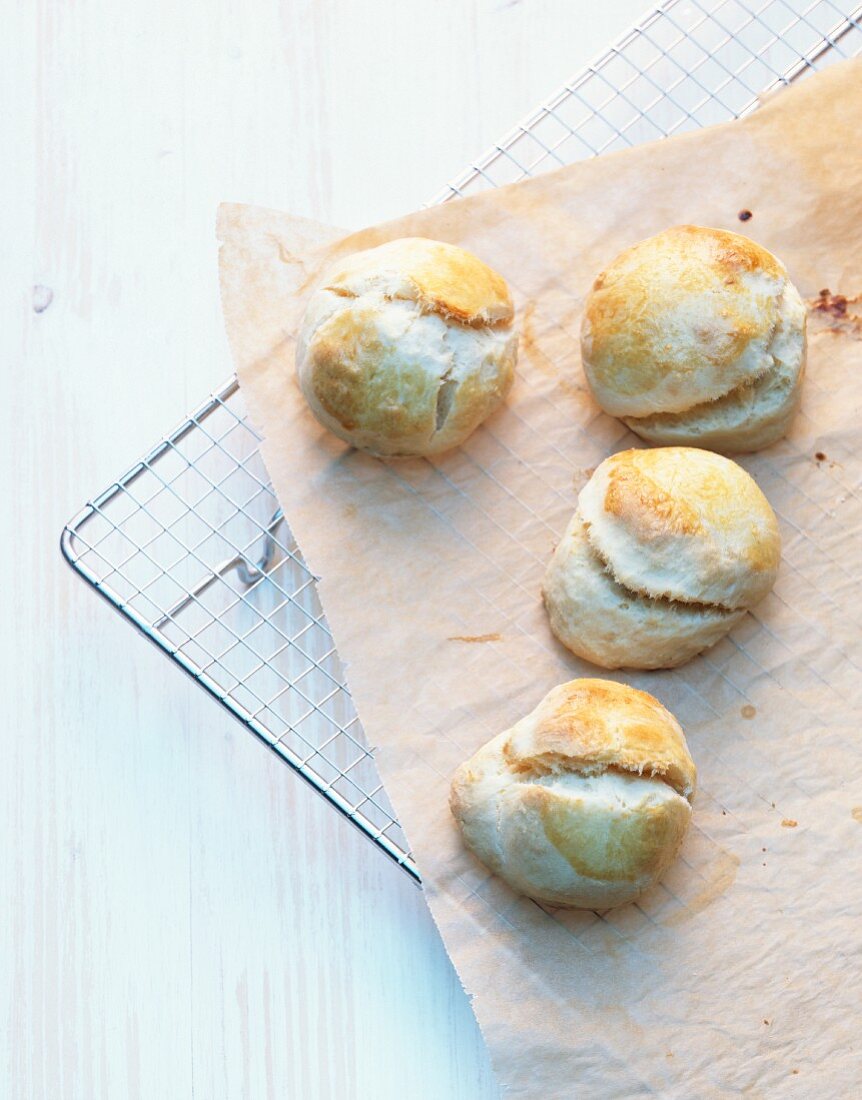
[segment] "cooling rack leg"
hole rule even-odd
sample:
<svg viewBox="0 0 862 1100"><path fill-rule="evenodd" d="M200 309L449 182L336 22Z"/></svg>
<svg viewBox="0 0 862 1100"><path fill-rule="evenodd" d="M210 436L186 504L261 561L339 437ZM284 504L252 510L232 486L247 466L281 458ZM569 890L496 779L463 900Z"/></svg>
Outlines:
<svg viewBox="0 0 862 1100"><path fill-rule="evenodd" d="M267 527L262 555L258 562L251 564L242 555L237 555L213 567L212 572L190 588L188 594L171 606L152 626L156 629L161 629L178 614L185 609L218 580L235 568L243 585L251 586L264 576L272 564L277 548L275 533L285 518L280 507L273 515Z"/></svg>
<svg viewBox="0 0 862 1100"><path fill-rule="evenodd" d="M268 571L274 560L277 548L275 533L284 518L282 509L278 507L267 526L262 556L256 564L252 566L244 559L234 559L238 574L243 584L250 586Z"/></svg>

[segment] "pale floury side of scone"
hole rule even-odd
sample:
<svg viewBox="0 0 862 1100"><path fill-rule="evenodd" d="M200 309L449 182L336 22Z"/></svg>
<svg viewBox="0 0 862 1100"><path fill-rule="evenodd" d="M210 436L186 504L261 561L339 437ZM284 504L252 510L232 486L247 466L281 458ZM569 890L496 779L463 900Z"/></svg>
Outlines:
<svg viewBox="0 0 862 1100"><path fill-rule="evenodd" d="M468 847L490 869L520 893L554 906L605 909L631 902L659 879L678 853L690 820L697 773L678 722L654 697L630 687L605 680L578 679L554 688L528 716L488 743L458 769L451 784L450 805Z"/></svg>
<svg viewBox="0 0 862 1100"><path fill-rule="evenodd" d="M744 235L686 224L664 231L620 253L597 278L586 301L581 330L581 354L587 380L598 403L649 442L693 445L730 453L758 450L783 437L798 404L806 357L806 309L782 262Z"/></svg>
<svg viewBox="0 0 862 1100"><path fill-rule="evenodd" d="M580 493L577 509L548 566L542 591L553 634L575 654L604 668L671 668L683 663L714 644L773 588L780 560L780 535L774 511L752 478L733 461L710 451L677 447L623 451L602 462Z"/></svg>
<svg viewBox="0 0 862 1100"><path fill-rule="evenodd" d="M504 399L513 381L518 346L512 302L504 279L468 251L446 243L419 238L403 238L349 256L326 272L308 303L297 345L296 363L301 390L318 420L333 433L356 447L380 456L416 456L437 454L459 445Z"/></svg>

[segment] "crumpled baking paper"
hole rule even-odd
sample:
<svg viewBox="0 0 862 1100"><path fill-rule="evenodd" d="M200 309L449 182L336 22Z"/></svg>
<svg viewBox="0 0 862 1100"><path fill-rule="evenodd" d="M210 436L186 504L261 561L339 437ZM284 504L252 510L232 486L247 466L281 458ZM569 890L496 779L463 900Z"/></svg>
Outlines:
<svg viewBox="0 0 862 1100"><path fill-rule="evenodd" d="M479 1020L505 1095L521 1097L848 1097L862 1090L860 1011L862 958L862 700L859 592L862 447L862 160L858 132L862 100L862 63L847 61L772 97L747 119L567 167L552 174L422 212L348 236L272 211L228 204L219 211L224 316L242 389L276 492L310 567L320 578L321 598L383 780L418 860L429 905ZM465 851L447 806L449 775L478 746L525 715L552 686L576 676L608 675L572 657L551 636L538 592L545 565L591 469L612 452L640 443L620 422L601 413L587 393L577 350L582 301L596 273L622 248L681 221L741 230L779 255L810 305L810 357L802 404L788 439L743 460L780 517L784 558L775 591L718 646L678 671L611 675L653 693L680 718L700 774L694 817L680 860L641 902L606 913L552 911L513 894ZM310 287L333 258L403 235L423 235L465 245L506 276L513 290L522 335L518 376L508 403L459 450L432 460L382 462L351 450L313 420L294 381L293 343Z"/></svg>

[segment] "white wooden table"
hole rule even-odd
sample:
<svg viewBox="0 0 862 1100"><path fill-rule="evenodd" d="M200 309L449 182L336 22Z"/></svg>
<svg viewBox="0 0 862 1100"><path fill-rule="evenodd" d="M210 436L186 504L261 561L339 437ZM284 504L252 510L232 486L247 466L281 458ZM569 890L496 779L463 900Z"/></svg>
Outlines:
<svg viewBox="0 0 862 1100"><path fill-rule="evenodd" d="M353 228L419 205L637 17L645 0L594 4L586 0L318 0L13 3L4 10L0 279L3 359L2 501L4 718L0 751L0 1096L14 1098L339 1098L481 1100L497 1093L476 1025L418 889L102 603L63 564L56 544L63 521L232 371L219 317L213 221L220 199L251 201Z"/></svg>

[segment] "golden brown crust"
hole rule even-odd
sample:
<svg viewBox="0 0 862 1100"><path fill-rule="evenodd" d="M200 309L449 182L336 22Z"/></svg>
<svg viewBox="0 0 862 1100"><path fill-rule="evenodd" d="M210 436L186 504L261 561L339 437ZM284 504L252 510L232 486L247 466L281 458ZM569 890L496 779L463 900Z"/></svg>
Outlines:
<svg viewBox="0 0 862 1100"><path fill-rule="evenodd" d="M417 238L398 240L350 256L328 271L308 302L296 349L296 365L300 386L314 415L327 429L354 446L380 456L400 457L438 454L457 446L503 401L513 381L517 352L517 335L512 324L512 306L504 280L471 254L451 245Z"/></svg>
<svg viewBox="0 0 862 1100"><path fill-rule="evenodd" d="M696 405L679 413L658 413L644 417L624 417L624 422L643 439L653 444L701 447L727 454L753 452L768 446L784 436L800 401L807 351L807 320L805 306L793 284L785 283L780 305L778 324L769 347L773 366L752 382L743 384L722 397Z"/></svg>
<svg viewBox="0 0 862 1100"><path fill-rule="evenodd" d="M370 277L379 280L389 272L402 285L391 284L391 296L416 301L430 312L436 312L465 324L495 324L512 322L514 311L507 284L503 278L469 251L447 243L423 238L402 238L351 256L327 276L325 287L337 293L355 293L356 284Z"/></svg>
<svg viewBox="0 0 862 1100"><path fill-rule="evenodd" d="M661 778L686 798L695 788L696 770L687 748L682 730L675 718L652 696L627 685L600 679L579 679L562 685L549 693L527 721L518 724L503 747L503 755L513 771L540 775L561 770L589 773L615 769Z"/></svg>
<svg viewBox="0 0 862 1100"><path fill-rule="evenodd" d="M607 909L633 900L656 881L678 852L691 816L690 800L697 776L681 730L673 717L652 696L612 681L576 680L553 689L534 710L512 728L487 743L457 769L451 784L450 805L466 845L491 869L521 893L556 906Z"/></svg>
<svg viewBox="0 0 862 1100"><path fill-rule="evenodd" d="M542 592L551 630L561 643L578 656L605 669L615 669L623 667L652 669L677 667L716 643L744 616L745 611L729 611L719 607L648 598L618 584L590 545L582 516L577 510L556 548L545 575Z"/></svg>
<svg viewBox="0 0 862 1100"><path fill-rule="evenodd" d="M438 382L419 364L415 364L405 355L398 372L380 370L379 365L389 349L380 334L378 317L374 309L355 306L337 314L321 328L315 341L312 381L315 395L323 410L348 433L360 427L398 444L433 430L432 413Z"/></svg>
<svg viewBox="0 0 862 1100"><path fill-rule="evenodd" d="M677 413L720 398L742 385L749 385L774 366L770 345L779 322L784 288L790 285L783 265L768 251L744 236L718 229L685 225L672 228L622 251L596 279L584 308L581 345L585 374L600 405L612 415L638 418L660 413Z"/></svg>
<svg viewBox="0 0 862 1100"><path fill-rule="evenodd" d="M534 786L525 791L522 804L538 813L548 840L580 877L616 884L630 882L641 877L658 878L676 856L690 820L690 813L686 804L678 800L666 801L641 808L637 815L606 815L598 822L594 811L580 800L561 796L550 788Z"/></svg>
<svg viewBox="0 0 862 1100"><path fill-rule="evenodd" d="M620 584L651 597L718 605L732 610L752 607L772 588L780 562L780 537L775 514L754 480L735 462L709 451L681 446L621 451L602 462L578 498L592 545Z"/></svg>
<svg viewBox="0 0 862 1100"><path fill-rule="evenodd" d="M642 537L704 534L706 522L721 533L731 534L737 526L747 527L750 521L763 517L774 525L774 514L754 481L738 465L691 448L632 449L614 456L605 501L606 511L616 515ZM772 573L778 566L780 550L777 540L760 538L752 531L752 537L743 542L740 553L748 568L757 573ZM699 462L706 462L715 467L691 478L687 476ZM678 487L674 494L665 487L675 481Z"/></svg>
<svg viewBox="0 0 862 1100"><path fill-rule="evenodd" d="M627 525L638 529L648 536L666 533L681 535L691 535L703 533L703 528L697 513L686 500L663 489L644 472L636 468L619 465L610 477L605 496L605 510L619 519Z"/></svg>

